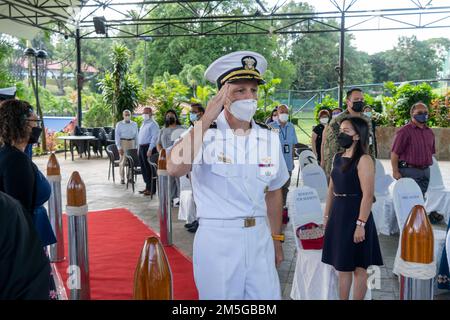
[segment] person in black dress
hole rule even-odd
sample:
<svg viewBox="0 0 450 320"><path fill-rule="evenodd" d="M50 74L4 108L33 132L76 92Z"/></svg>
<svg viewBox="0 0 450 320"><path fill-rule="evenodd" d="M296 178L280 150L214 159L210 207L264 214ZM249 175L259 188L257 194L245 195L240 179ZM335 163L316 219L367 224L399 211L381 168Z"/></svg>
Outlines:
<svg viewBox="0 0 450 320"><path fill-rule="evenodd" d="M371 212L372 205L374 198L374 186L375 168L373 159L368 155L368 148L369 130L367 122L363 119L358 117L349 117L342 121L338 138L338 143L346 150L342 153L335 154L324 216L325 231L322 262L333 266L339 273L339 297L344 300L348 299L353 280L353 299L364 299L367 289L367 267L372 266L379 266L383 264L376 228Z"/></svg>
<svg viewBox="0 0 450 320"><path fill-rule="evenodd" d="M43 250L36 231L29 223L28 214L21 204L15 199L0 191L0 300L45 300L49 299L49 293L51 289L51 282L49 282L49 275L51 271L50 264Z"/></svg>
<svg viewBox="0 0 450 320"><path fill-rule="evenodd" d="M46 214L36 214L48 198L50 192L44 190L41 178L45 179L36 166L30 159L24 151L28 144L37 142L42 131L40 127L40 121L35 114L31 105L26 101L12 100L3 101L0 105L0 190L18 201L23 207L25 214L25 219L29 223L29 227L37 231L38 237L36 240L44 253L44 245L54 243L54 237L48 242L47 236L53 236L53 231L49 227ZM47 280L50 284L50 290L48 293L48 298L53 299L57 298L53 279L49 271L47 275ZM48 224L46 229L42 228L44 220ZM48 266L50 269L50 263L47 257Z"/></svg>
<svg viewBox="0 0 450 320"><path fill-rule="evenodd" d="M318 116L319 120L319 124L313 128L312 139L311 141L312 145L312 150L316 156L319 164L321 160L321 153L322 137L325 126L327 126L331 118L331 116L329 110L325 109L324 109L319 112Z"/></svg>

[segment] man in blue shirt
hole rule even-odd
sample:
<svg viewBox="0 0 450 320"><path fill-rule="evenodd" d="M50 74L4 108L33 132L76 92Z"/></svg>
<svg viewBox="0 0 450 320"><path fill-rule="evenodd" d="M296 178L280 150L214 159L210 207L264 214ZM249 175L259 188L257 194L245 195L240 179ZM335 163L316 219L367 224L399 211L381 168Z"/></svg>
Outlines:
<svg viewBox="0 0 450 320"><path fill-rule="evenodd" d="M281 144L283 154L289 173L289 179L282 188L283 194L283 204L284 208L283 217L284 222L286 222L287 216L286 201L291 179L292 172L294 168L294 147L298 142L294 125L289 121L289 110L287 105L282 104L277 109L278 117L277 121L269 123L269 126L279 131L279 136Z"/></svg>
<svg viewBox="0 0 450 320"><path fill-rule="evenodd" d="M152 185L152 176L155 172L152 173L152 169L147 159L151 156L153 150L156 146L156 142L159 135L159 127L157 123L152 119L152 109L149 107L145 107L142 116L144 121L140 129L138 138L139 144L139 158L141 165L142 175L144 180L146 184L146 188L139 192L147 196L154 194L156 190L156 181L153 182L153 188Z"/></svg>

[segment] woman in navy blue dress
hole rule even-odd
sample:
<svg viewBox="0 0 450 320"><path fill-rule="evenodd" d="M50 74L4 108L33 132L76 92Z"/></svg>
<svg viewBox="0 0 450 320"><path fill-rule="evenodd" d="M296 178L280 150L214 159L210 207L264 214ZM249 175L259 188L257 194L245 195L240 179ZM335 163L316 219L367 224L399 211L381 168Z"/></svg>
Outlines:
<svg viewBox="0 0 450 320"><path fill-rule="evenodd" d="M349 298L350 290L353 281L353 298L359 300L364 298L367 290L367 267L374 265L383 265L377 233L373 218L371 214L371 209L374 198L374 182L375 172L374 161L368 154L369 130L367 122L359 117L350 117L341 122L338 143L346 150L342 153L336 154L334 159L324 217L325 230L322 262L331 265L339 272L339 298L345 300Z"/></svg>

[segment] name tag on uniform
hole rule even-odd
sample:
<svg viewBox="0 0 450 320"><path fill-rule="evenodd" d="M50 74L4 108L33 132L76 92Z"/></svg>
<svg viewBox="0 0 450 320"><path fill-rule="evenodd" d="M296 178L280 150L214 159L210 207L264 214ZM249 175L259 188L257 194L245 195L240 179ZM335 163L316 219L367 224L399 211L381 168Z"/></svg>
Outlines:
<svg viewBox="0 0 450 320"><path fill-rule="evenodd" d="M284 144L283 149L285 154L286 153L290 153L290 145L288 144Z"/></svg>

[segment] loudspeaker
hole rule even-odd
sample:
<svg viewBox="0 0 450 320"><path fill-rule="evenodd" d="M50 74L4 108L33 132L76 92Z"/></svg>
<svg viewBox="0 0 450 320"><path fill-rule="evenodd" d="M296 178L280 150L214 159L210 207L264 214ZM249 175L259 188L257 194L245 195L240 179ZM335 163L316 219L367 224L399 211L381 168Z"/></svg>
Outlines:
<svg viewBox="0 0 450 320"><path fill-rule="evenodd" d="M105 17L94 17L93 20L96 34L106 34L106 21Z"/></svg>

